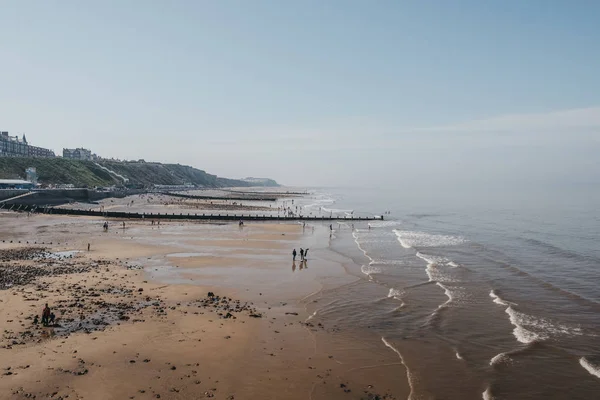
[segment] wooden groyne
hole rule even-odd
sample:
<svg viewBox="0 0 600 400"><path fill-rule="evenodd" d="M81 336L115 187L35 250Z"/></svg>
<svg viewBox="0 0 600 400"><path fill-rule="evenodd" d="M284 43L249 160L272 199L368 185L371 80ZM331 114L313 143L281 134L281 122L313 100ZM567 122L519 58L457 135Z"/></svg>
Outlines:
<svg viewBox="0 0 600 400"><path fill-rule="evenodd" d="M225 189L220 189L221 191L233 193L246 194L264 195L271 196L278 196L279 198L289 196L305 196L310 194L307 192L292 192L288 191L284 192L275 192L277 191L267 192L268 191L261 192L245 191Z"/></svg>
<svg viewBox="0 0 600 400"><path fill-rule="evenodd" d="M102 218L129 219L156 219L179 220L200 220L235 221L243 220L246 221L292 221L296 220L303 221L368 221L383 220L383 216L361 217L352 217L346 216L342 217L326 216L319 217L315 216L297 216L291 217L271 215L243 214L215 214L197 213L191 214L177 213L142 213L111 211L101 211L35 206L20 204L22 205L12 205L9 210L24 212L29 212L62 215L85 216L90 216Z"/></svg>
<svg viewBox="0 0 600 400"><path fill-rule="evenodd" d="M269 197L247 196L244 197L240 196L214 196L192 195L184 194L180 193L166 192L157 192L163 195L184 198L192 199L211 200L223 200L246 201L268 201L272 202L277 200L277 197Z"/></svg>

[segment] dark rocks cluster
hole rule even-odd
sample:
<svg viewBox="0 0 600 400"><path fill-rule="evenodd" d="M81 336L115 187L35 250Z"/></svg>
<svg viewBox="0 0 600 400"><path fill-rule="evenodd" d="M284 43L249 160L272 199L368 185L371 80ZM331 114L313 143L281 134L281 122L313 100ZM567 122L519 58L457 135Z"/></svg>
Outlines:
<svg viewBox="0 0 600 400"><path fill-rule="evenodd" d="M21 247L23 248L6 249L0 250L0 262L6 262L22 260L31 260L38 259L46 253L46 249L41 247Z"/></svg>
<svg viewBox="0 0 600 400"><path fill-rule="evenodd" d="M189 306L196 306L199 308L204 308L216 313L221 318L227 319L229 318L236 319L235 313L244 313L251 317L257 318L261 318L262 316L252 304L247 302L243 303L239 300L234 300L225 296L221 297L210 291L205 298L191 302Z"/></svg>
<svg viewBox="0 0 600 400"><path fill-rule="evenodd" d="M40 309L38 314L31 314L25 317L21 324L23 330L19 332L5 329L3 333L3 342L1 347L9 349L16 345L22 345L32 342L38 342L53 336L65 336L77 332L91 333L97 331L101 331L114 324L119 324L124 321L139 322L145 321L142 311L147 308L152 308L153 315L157 316L166 315L166 308L163 301L158 298L142 297L140 291L108 284L97 287L89 287L78 284L65 285L60 289L54 289L43 283L38 283L35 293L41 295L45 292L59 291L69 294L69 297L55 301L49 304L56 317L55 323L47 327L39 323L42 310ZM38 300L37 296L29 297L25 293L24 300ZM18 289L15 293L24 292L25 288Z"/></svg>
<svg viewBox="0 0 600 400"><path fill-rule="evenodd" d="M70 257L59 258L47 252L44 248L32 247L25 247L16 249L0 250L0 290L4 290L12 287L25 285L31 283L40 277L54 276L68 274L88 272L99 266L101 262L88 263L75 260L70 260Z"/></svg>

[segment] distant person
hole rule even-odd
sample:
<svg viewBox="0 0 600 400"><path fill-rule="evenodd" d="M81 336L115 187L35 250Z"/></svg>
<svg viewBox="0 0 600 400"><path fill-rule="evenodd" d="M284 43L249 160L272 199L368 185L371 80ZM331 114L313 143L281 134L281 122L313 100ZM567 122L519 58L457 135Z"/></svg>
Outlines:
<svg viewBox="0 0 600 400"><path fill-rule="evenodd" d="M49 318L49 323L50 325L54 325L55 323L55 318L56 318L54 313L51 312Z"/></svg>
<svg viewBox="0 0 600 400"><path fill-rule="evenodd" d="M368 229L371 230L371 226L369 222L368 227Z"/></svg>
<svg viewBox="0 0 600 400"><path fill-rule="evenodd" d="M47 303L46 303L42 313L42 321L41 321L44 326L47 326L49 322L51 311Z"/></svg>
<svg viewBox="0 0 600 400"><path fill-rule="evenodd" d="M308 248L306 249L305 249L304 254L304 258L305 260L307 259L307 255L309 250Z"/></svg>
<svg viewBox="0 0 600 400"><path fill-rule="evenodd" d="M301 261L304 261L304 251L301 247L300 250Z"/></svg>
<svg viewBox="0 0 600 400"><path fill-rule="evenodd" d="M331 232L333 230L332 225L331 223L329 227L330 229Z"/></svg>
<svg viewBox="0 0 600 400"><path fill-rule="evenodd" d="M88 243L87 246L87 250L89 253L90 249L90 243Z"/></svg>
<svg viewBox="0 0 600 400"><path fill-rule="evenodd" d="M125 229L125 224L126 226L125 221L123 221L122 224L123 225L123 229Z"/></svg>
<svg viewBox="0 0 600 400"><path fill-rule="evenodd" d="M296 255L297 255L296 249L293 249L292 256L293 254L293 261L297 260L296 259Z"/></svg>

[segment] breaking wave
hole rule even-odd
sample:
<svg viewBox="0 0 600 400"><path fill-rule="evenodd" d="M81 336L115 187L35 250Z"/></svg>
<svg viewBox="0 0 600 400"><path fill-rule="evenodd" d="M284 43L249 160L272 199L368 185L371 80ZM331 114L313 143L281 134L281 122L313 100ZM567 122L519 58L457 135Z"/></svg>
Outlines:
<svg viewBox="0 0 600 400"><path fill-rule="evenodd" d="M492 395L490 387L487 387L485 391L482 394L483 400L493 400L496 398Z"/></svg>
<svg viewBox="0 0 600 400"><path fill-rule="evenodd" d="M571 336L576 336L583 335L582 329L578 327L572 327L552 322L544 318L532 316L519 311L514 308L517 304L504 300L492 289L489 296L494 299L493 302L500 305L506 306L505 312L508 314L510 323L514 326L513 334L518 341L522 343L527 344L537 341L546 340L554 336L562 335Z"/></svg>
<svg viewBox="0 0 600 400"><path fill-rule="evenodd" d="M425 247L439 247L460 245L461 244L467 242L467 240L461 236L441 235L425 233L426 232L410 231L394 230L394 232L397 236L399 242L404 248Z"/></svg>
<svg viewBox="0 0 600 400"><path fill-rule="evenodd" d="M414 398L413 393L414 395L414 383L413 385L414 378L410 370L406 364L402 355L398 350L394 347L383 337L382 336L382 341L385 345L386 346L396 353L400 359L401 362L404 366L406 370L407 378L408 383L410 391L408 398L408 400L413 400Z"/></svg>
<svg viewBox="0 0 600 400"><path fill-rule="evenodd" d="M592 364L589 360L584 357L581 357L579 361L581 366L585 369L592 375L597 376L595 377L600 378L600 365L596 365Z"/></svg>
<svg viewBox="0 0 600 400"><path fill-rule="evenodd" d="M501 364L507 364L513 361L507 353L499 353L491 359L489 365L491 366L495 366Z"/></svg>

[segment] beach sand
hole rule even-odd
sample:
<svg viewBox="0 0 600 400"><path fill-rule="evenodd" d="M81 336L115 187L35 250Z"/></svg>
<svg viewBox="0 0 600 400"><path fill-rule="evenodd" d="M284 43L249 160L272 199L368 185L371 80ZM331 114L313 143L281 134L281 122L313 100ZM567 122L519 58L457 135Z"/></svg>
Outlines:
<svg viewBox="0 0 600 400"><path fill-rule="evenodd" d="M0 290L0 321L3 333L0 342L0 399L44 398L68 399L201 399L342 399L407 398L411 392L401 360L380 341L373 341L342 330L323 319L313 323L310 316L320 293L354 283L358 279L343 266L350 261L328 249L329 237L326 226L304 230L300 224L247 224L242 229L235 224L214 224L164 221L159 228L148 221L127 221L124 230L120 221L109 221L109 232L103 232L101 219L1 213L0 238L3 268L26 282ZM33 315L40 315L46 302L56 314L59 327L33 325ZM309 246L309 261L292 263L291 249ZM28 254L6 250L32 248ZM32 276L42 271L55 271L46 276Z"/></svg>

